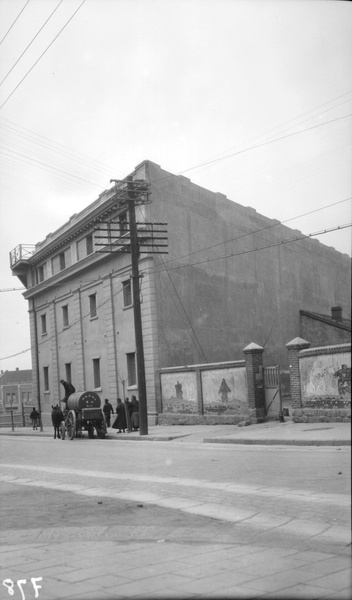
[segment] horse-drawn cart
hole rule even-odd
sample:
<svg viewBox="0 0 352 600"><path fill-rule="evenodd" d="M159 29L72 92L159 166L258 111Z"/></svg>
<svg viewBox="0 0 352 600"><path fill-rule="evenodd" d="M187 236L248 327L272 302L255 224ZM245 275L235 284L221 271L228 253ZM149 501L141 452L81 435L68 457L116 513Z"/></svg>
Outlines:
<svg viewBox="0 0 352 600"><path fill-rule="evenodd" d="M98 394L92 391L87 391L83 392L77 392L70 395L67 402L67 407L64 411L64 420L60 425L60 436L63 441L67 435L71 441L76 437L82 437L82 432L87 430L89 438L93 438L95 429L99 438L104 438L107 432L105 417L101 407L101 400Z"/></svg>

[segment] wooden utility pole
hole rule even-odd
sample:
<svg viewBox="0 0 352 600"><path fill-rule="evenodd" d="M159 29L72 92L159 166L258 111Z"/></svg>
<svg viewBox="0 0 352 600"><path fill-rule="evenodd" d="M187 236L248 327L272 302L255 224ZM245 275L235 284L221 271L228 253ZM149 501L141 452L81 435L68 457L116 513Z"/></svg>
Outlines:
<svg viewBox="0 0 352 600"><path fill-rule="evenodd" d="M131 176L127 178L128 202L129 222L132 271L132 283L135 337L137 360L137 371L139 398L139 429L140 435L148 435L148 430L147 404L144 354L140 296L140 278L138 261L139 255L139 251L137 230L135 214L135 194L133 186L133 180Z"/></svg>
<svg viewBox="0 0 352 600"><path fill-rule="evenodd" d="M129 216L128 227L121 227L120 223L112 220L102 223L95 229L96 233L95 245L102 248L98 252L112 253L125 252L131 253L132 283L135 337L136 351L137 375L139 398L139 429L140 435L148 435L148 421L146 383L141 312L140 287L139 258L140 251L144 254L162 254L167 253L167 230L158 228L163 227L168 223L136 223L135 206L147 203L149 194L148 189L149 185L146 181L130 176L123 180L110 179L110 183L115 181L116 191L116 197L120 208L127 207ZM111 227L112 224L117 224L118 228ZM139 231L138 226L144 226Z"/></svg>

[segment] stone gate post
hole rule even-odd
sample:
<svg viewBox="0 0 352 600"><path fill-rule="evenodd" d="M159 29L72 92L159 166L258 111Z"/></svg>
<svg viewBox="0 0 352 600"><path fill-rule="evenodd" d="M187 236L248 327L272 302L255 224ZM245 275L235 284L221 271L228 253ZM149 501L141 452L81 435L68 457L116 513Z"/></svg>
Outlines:
<svg viewBox="0 0 352 600"><path fill-rule="evenodd" d="M299 352L310 347L310 343L303 339L298 337L285 344L288 351L288 355L290 372L290 387L292 403L292 410L298 409L302 409L301 388L299 365Z"/></svg>

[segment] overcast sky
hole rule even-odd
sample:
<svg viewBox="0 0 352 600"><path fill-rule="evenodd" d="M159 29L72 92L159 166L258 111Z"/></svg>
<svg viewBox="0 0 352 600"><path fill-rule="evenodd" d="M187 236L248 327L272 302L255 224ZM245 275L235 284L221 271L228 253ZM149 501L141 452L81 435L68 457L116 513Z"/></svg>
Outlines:
<svg viewBox="0 0 352 600"><path fill-rule="evenodd" d="M97 198L113 178L125 177L145 158L174 173L182 173L199 184L307 234L351 223L352 57L352 3L311 0L83 0L0 0L0 162L1 218L0 369L31 368L28 308L21 291L3 291L22 286L11 273L8 253L19 244L35 244ZM343 253L351 254L351 231L350 227L315 238Z"/></svg>

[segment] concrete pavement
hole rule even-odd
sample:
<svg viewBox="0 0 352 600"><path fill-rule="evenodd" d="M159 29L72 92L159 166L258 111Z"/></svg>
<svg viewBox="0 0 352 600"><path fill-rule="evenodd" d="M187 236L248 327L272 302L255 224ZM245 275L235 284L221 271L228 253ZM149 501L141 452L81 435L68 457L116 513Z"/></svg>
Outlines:
<svg viewBox="0 0 352 600"><path fill-rule="evenodd" d="M163 425L149 426L147 435L140 436L138 432L117 434L109 427L106 439L122 442L135 441L166 441L182 443L186 442L195 443L212 443L269 445L330 446L351 446L351 423L294 423L289 418L283 423L274 421L242 427L235 425L197 425L169 426ZM53 429L45 426L43 431L34 430L30 427L16 427L14 432L9 428L0 428L0 435L8 435L17 436L26 435L42 437L53 437Z"/></svg>

